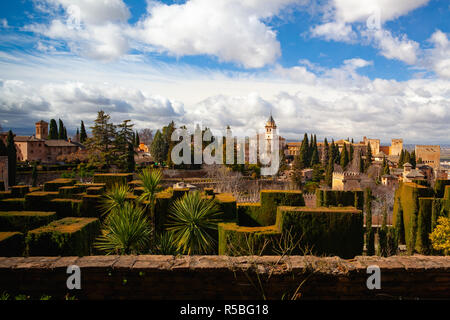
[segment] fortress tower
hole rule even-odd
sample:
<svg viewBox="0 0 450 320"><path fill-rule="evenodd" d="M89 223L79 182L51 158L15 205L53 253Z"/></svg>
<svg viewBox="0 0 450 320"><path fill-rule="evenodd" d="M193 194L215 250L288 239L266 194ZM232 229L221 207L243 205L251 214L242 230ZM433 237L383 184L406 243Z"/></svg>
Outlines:
<svg viewBox="0 0 450 320"><path fill-rule="evenodd" d="M47 139L48 135L48 123L42 120L35 124L36 128L36 133L35 135L37 139Z"/></svg>

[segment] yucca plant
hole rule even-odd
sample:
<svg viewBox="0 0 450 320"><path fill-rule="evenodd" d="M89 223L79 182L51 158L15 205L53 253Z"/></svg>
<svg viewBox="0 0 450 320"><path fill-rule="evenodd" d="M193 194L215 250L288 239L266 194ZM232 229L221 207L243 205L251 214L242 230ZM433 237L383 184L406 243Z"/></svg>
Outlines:
<svg viewBox="0 0 450 320"><path fill-rule="evenodd" d="M160 234L156 236L156 240L153 247L152 252L153 254L168 255L175 255L179 254L179 253L173 232L168 232L168 231Z"/></svg>
<svg viewBox="0 0 450 320"><path fill-rule="evenodd" d="M178 249L181 253L190 255L193 254L208 254L214 249L215 240L211 234L213 230L217 230L217 224L220 220L216 217L221 213L219 206L215 200L202 197L200 193L197 191L185 194L182 198L176 200L170 209L169 213L167 230L174 232L174 239Z"/></svg>
<svg viewBox="0 0 450 320"><path fill-rule="evenodd" d="M150 215L154 230L156 229L155 222L155 205L156 197L157 193L162 190L161 182L162 178L162 171L154 169L146 168L137 176L142 180L143 193L138 197L138 201L142 202L144 201L148 201L150 206Z"/></svg>
<svg viewBox="0 0 450 320"><path fill-rule="evenodd" d="M116 209L123 207L126 201L127 194L131 191L127 185L120 184L116 184L105 193L100 205L101 211L102 209L103 214L107 214Z"/></svg>
<svg viewBox="0 0 450 320"><path fill-rule="evenodd" d="M94 245L95 248L108 254L137 254L145 252L149 247L152 231L148 220L146 216L144 208L131 202L125 202L122 207L117 207L110 211L108 218L105 222L103 233L97 240Z"/></svg>

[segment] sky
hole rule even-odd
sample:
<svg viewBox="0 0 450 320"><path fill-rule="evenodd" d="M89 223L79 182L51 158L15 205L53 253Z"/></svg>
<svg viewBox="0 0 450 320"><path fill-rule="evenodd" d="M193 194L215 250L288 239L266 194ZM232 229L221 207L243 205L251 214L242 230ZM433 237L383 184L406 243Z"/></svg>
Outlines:
<svg viewBox="0 0 450 320"><path fill-rule="evenodd" d="M404 143L433 144L450 144L450 3L446 0L321 0L195 0L179 1L127 0L19 0L0 2L0 125L19 134L33 134L35 121L61 118L70 133L74 133L82 119L89 128L99 110L104 110L116 124L130 118L138 129L149 128L155 131L173 120L177 124L192 127L197 123L220 131L229 125L235 134L244 135L253 130L261 130L271 113L277 123L279 134L290 140L301 140L305 132L316 134L320 141L325 137L337 139L349 137L359 141L365 136L387 142L392 138L404 138Z"/></svg>

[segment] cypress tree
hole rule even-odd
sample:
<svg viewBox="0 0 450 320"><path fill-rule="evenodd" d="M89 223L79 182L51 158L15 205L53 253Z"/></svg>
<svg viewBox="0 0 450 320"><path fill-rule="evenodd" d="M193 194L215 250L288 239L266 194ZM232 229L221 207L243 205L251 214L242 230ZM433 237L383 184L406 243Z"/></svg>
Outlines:
<svg viewBox="0 0 450 320"><path fill-rule="evenodd" d="M37 186L37 181L38 175L36 162L33 163L32 174L32 186L35 187Z"/></svg>
<svg viewBox="0 0 450 320"><path fill-rule="evenodd" d="M80 142L80 135L78 127L77 129L75 138L77 142Z"/></svg>
<svg viewBox="0 0 450 320"><path fill-rule="evenodd" d="M60 118L59 120L58 135L58 139L64 139L64 125L62 120Z"/></svg>
<svg viewBox="0 0 450 320"><path fill-rule="evenodd" d="M4 140L0 139L0 156L8 156L8 152L6 146L3 141Z"/></svg>
<svg viewBox="0 0 450 320"><path fill-rule="evenodd" d="M379 254L384 257L388 256L388 250L387 235L388 231L387 224L387 208L386 199L384 202L382 216L382 223L381 227L378 231L379 247Z"/></svg>
<svg viewBox="0 0 450 320"><path fill-rule="evenodd" d="M364 172L368 172L367 171L370 166L372 162L372 153L370 144L368 144L367 153L364 165Z"/></svg>
<svg viewBox="0 0 450 320"><path fill-rule="evenodd" d="M128 144L127 157L127 173L133 173L135 170L134 148L133 144L129 142Z"/></svg>
<svg viewBox="0 0 450 320"><path fill-rule="evenodd" d="M322 156L324 168L328 163L329 157L329 146L326 136L324 140L323 151L323 156Z"/></svg>
<svg viewBox="0 0 450 320"><path fill-rule="evenodd" d="M58 131L57 124L54 118L50 120L50 125L48 139L58 139Z"/></svg>
<svg viewBox="0 0 450 320"><path fill-rule="evenodd" d="M139 147L140 143L140 139L138 131L136 131L135 136L135 147Z"/></svg>
<svg viewBox="0 0 450 320"><path fill-rule="evenodd" d="M317 164L319 163L319 159L317 147L313 149L312 157L311 158L311 162L310 166L312 167Z"/></svg>
<svg viewBox="0 0 450 320"><path fill-rule="evenodd" d="M366 188L364 192L365 207L366 217L366 245L367 255L372 257L375 253L374 233L372 227L372 195L371 190L370 188Z"/></svg>
<svg viewBox="0 0 450 320"><path fill-rule="evenodd" d="M350 143L349 152L349 162L352 162L353 160L354 154L353 141L351 145Z"/></svg>
<svg viewBox="0 0 450 320"><path fill-rule="evenodd" d="M413 169L417 168L416 167L416 160L415 151L412 151L410 155L410 164L411 164Z"/></svg>
<svg viewBox="0 0 450 320"><path fill-rule="evenodd" d="M305 132L304 138L301 145L299 157L299 160L301 163L302 168L305 168L309 166L310 162L308 155L309 151L309 146L308 137L306 133Z"/></svg>
<svg viewBox="0 0 450 320"><path fill-rule="evenodd" d="M67 130L64 126L63 139L66 140L67 140Z"/></svg>
<svg viewBox="0 0 450 320"><path fill-rule="evenodd" d="M347 149L345 144L344 143L343 149L341 153L340 160L340 164L343 170L345 170L345 168L349 162L349 159Z"/></svg>
<svg viewBox="0 0 450 320"><path fill-rule="evenodd" d="M86 141L87 137L87 135L84 123L85 122L81 121L80 136L80 143L84 143Z"/></svg>
<svg viewBox="0 0 450 320"><path fill-rule="evenodd" d="M332 177L334 169L334 163L333 158L330 157L327 166L325 176L325 182L328 187L332 187Z"/></svg>
<svg viewBox="0 0 450 320"><path fill-rule="evenodd" d="M410 153L406 150L405 149L404 164L406 163L410 163L411 159L411 157Z"/></svg>
<svg viewBox="0 0 450 320"><path fill-rule="evenodd" d="M8 181L10 186L14 186L16 183L16 171L17 157L17 153L14 142L14 136L11 130L9 130L7 138L7 146L6 144L8 159Z"/></svg>
<svg viewBox="0 0 450 320"><path fill-rule="evenodd" d="M398 163L398 167L403 167L404 162L405 164L404 160L405 154L403 149L402 148L400 155Z"/></svg>
<svg viewBox="0 0 450 320"><path fill-rule="evenodd" d="M165 145L165 141L160 131L161 130L157 130L151 146L151 154L153 158L154 161L160 164L164 161L166 160L166 156L165 151L166 147Z"/></svg>
<svg viewBox="0 0 450 320"><path fill-rule="evenodd" d="M384 157L383 160L383 175L389 175L390 173L390 171L388 163L386 159L386 157Z"/></svg>

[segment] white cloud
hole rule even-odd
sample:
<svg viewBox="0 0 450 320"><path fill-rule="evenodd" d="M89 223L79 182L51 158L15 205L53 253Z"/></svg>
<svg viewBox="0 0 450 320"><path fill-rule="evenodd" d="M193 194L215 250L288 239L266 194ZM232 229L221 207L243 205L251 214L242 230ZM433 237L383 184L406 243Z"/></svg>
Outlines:
<svg viewBox="0 0 450 320"><path fill-rule="evenodd" d="M433 48L426 52L425 63L431 66L435 73L441 77L445 78L450 79L450 42L447 34L439 30L438 30L430 37L429 41L433 44Z"/></svg>
<svg viewBox="0 0 450 320"><path fill-rule="evenodd" d="M331 40L335 41L348 42L356 41L357 35L353 30L351 25L346 23L338 22L330 22L319 25L310 28L311 35L314 37L322 37L326 40L330 41Z"/></svg>

